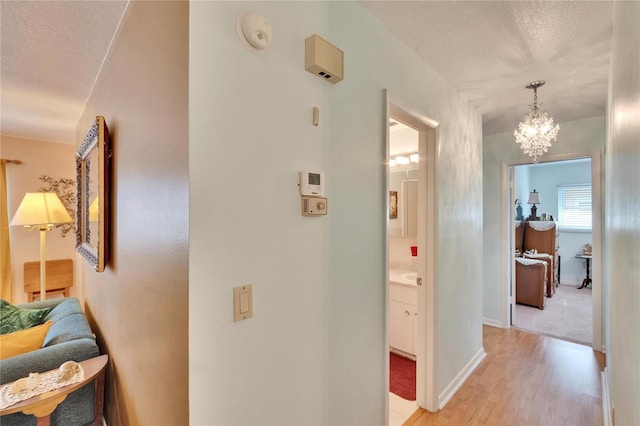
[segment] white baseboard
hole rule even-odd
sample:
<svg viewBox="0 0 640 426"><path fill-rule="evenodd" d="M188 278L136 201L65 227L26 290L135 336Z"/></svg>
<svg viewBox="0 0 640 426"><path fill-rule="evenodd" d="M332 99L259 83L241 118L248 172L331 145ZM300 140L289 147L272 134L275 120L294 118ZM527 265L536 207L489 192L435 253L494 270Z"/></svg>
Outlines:
<svg viewBox="0 0 640 426"><path fill-rule="evenodd" d="M483 318L483 324L486 325L499 328L507 328L505 327L504 327L502 322L497 320L487 318Z"/></svg>
<svg viewBox="0 0 640 426"><path fill-rule="evenodd" d="M581 286L582 282L583 281L577 282L562 280L563 281L558 284L563 285L565 285L578 287Z"/></svg>
<svg viewBox="0 0 640 426"><path fill-rule="evenodd" d="M439 408L441 411L466 380L477 367L482 360L487 356L482 346L479 350L465 366L439 396Z"/></svg>
<svg viewBox="0 0 640 426"><path fill-rule="evenodd" d="M613 426L612 411L612 406L610 398L609 386L609 382L607 372L606 366L601 374L602 401L603 417L603 426Z"/></svg>

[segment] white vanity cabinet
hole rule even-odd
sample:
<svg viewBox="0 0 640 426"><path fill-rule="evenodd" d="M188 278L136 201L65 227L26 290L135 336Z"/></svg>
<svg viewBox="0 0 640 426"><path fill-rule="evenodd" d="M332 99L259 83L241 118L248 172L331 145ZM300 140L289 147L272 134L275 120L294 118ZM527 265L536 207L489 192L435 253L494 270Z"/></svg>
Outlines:
<svg viewBox="0 0 640 426"><path fill-rule="evenodd" d="M411 355L416 355L415 345L417 330L417 289L415 285L404 285L391 282L390 287L390 346L395 349Z"/></svg>

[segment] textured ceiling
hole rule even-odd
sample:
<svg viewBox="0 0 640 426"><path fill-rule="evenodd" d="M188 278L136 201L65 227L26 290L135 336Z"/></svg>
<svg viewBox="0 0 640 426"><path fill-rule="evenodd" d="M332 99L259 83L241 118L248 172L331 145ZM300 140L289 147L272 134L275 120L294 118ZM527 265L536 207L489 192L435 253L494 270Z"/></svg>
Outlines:
<svg viewBox="0 0 640 426"><path fill-rule="evenodd" d="M546 80L547 84L539 90L539 101L558 122L604 114L608 82L613 3L593 1L444 1L384 1L360 2L375 17L394 35L412 49L482 111L484 135L513 130L526 113L534 93L523 86L534 80ZM67 143L75 143L75 127L115 32L126 8L128 1L0 1L1 133L8 135Z"/></svg>
<svg viewBox="0 0 640 426"><path fill-rule="evenodd" d="M401 123L394 120L390 120L389 137L389 156L392 157L398 155L416 153L418 152L419 138L418 131Z"/></svg>
<svg viewBox="0 0 640 426"><path fill-rule="evenodd" d="M533 91L524 87L533 80L545 80L547 84L538 90L538 99L557 123L604 114L607 93L611 43L613 2L580 1L362 1L363 6L395 36L414 51L483 113L483 134L488 135L514 130L526 113L533 98Z"/></svg>
<svg viewBox="0 0 640 426"><path fill-rule="evenodd" d="M83 109L108 48L125 9L127 1L0 1L1 93L1 134L71 144L75 144L75 127Z"/></svg>

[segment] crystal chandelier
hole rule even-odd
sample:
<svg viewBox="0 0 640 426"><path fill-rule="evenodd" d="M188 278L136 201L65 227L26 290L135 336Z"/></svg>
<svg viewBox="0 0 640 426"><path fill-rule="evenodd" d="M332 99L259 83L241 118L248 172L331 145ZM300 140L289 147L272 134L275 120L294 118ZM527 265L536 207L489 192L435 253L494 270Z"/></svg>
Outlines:
<svg viewBox="0 0 640 426"><path fill-rule="evenodd" d="M559 126L554 124L553 118L548 116L546 111L539 109L537 102L537 88L545 84L544 80L530 82L525 88L534 90L534 100L529 112L519 124L518 129L513 132L517 142L526 155L533 157L533 163L538 163L538 157L548 150L551 145L551 140L556 141Z"/></svg>

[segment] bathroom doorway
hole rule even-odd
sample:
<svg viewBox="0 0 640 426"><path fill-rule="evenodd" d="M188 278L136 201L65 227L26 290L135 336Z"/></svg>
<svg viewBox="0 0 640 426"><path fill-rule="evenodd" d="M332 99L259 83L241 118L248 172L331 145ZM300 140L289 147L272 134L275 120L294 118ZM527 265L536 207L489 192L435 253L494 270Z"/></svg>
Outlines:
<svg viewBox="0 0 640 426"><path fill-rule="evenodd" d="M416 401L416 349L418 312L417 307L417 276L418 260L417 243L419 136L419 132L399 121L392 116L389 122L389 220L387 240L388 248L389 335L390 360L389 365L389 426L402 425L418 408Z"/></svg>
<svg viewBox="0 0 640 426"><path fill-rule="evenodd" d="M387 97L387 165L387 197L388 204L387 237L387 318L388 352L389 358L399 355L404 359L415 360L415 400L406 405L409 417L418 407L437 412L438 404L436 388L435 354L435 320L436 308L434 304L435 250L435 129L437 123L423 116L414 109ZM398 142L400 134L410 135L411 142ZM389 406L390 424L395 424L391 417L395 407ZM390 402L396 398L390 394ZM390 379L389 369L386 378Z"/></svg>

